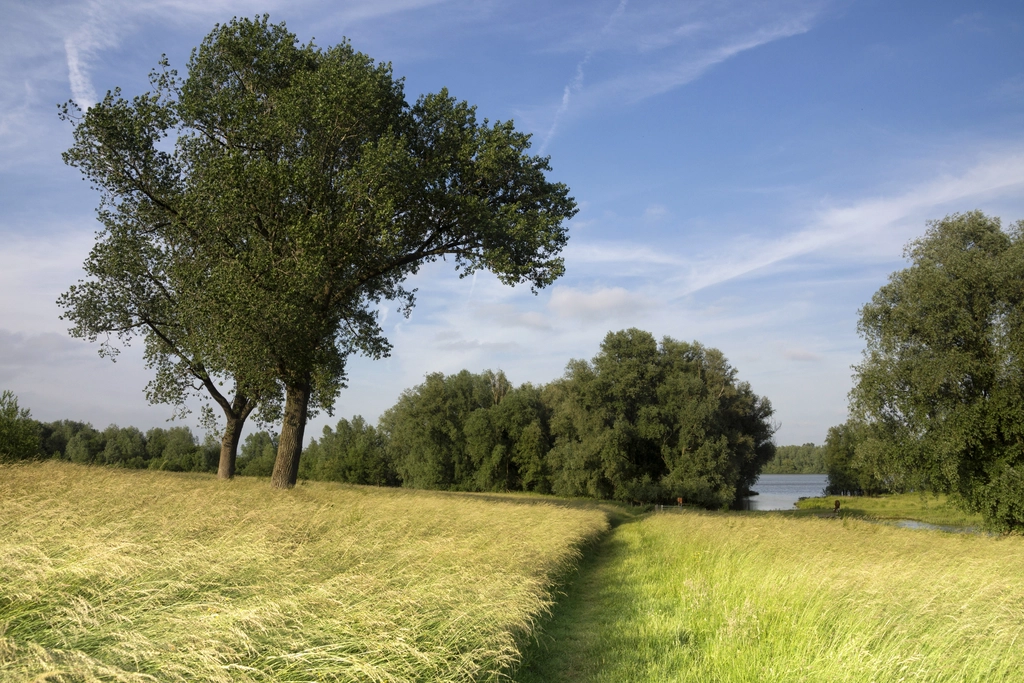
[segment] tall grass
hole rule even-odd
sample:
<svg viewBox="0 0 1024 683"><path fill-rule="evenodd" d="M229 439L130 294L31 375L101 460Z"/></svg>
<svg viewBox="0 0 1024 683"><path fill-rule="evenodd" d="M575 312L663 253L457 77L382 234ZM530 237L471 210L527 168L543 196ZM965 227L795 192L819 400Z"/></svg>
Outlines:
<svg viewBox="0 0 1024 683"><path fill-rule="evenodd" d="M577 558L579 547L605 530L608 521L601 511L473 499L469 496L315 483L273 493L265 480L244 479L221 483L207 476L90 468L50 462L0 468L0 681L462 681L495 679L517 661L520 645L551 602L551 582Z"/></svg>
<svg viewBox="0 0 1024 683"><path fill-rule="evenodd" d="M620 526L586 565L516 679L521 683L558 682L779 681L1015 681L1024 677L1024 543L1023 539L900 529L853 519L796 518L777 514L763 514L663 513Z"/></svg>

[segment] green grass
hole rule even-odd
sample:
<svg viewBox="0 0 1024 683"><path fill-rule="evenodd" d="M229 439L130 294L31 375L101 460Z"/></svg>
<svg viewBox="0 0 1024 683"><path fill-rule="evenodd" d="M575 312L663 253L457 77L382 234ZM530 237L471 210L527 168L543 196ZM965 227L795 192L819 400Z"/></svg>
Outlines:
<svg viewBox="0 0 1024 683"><path fill-rule="evenodd" d="M207 476L92 468L50 462L0 468L0 681L469 681L497 679L515 663L536 622L551 605L553 583L573 566L582 547L606 531L607 515L599 509L402 490L311 483L287 492L272 492L265 480L245 478L221 483Z"/></svg>
<svg viewBox="0 0 1024 683"><path fill-rule="evenodd" d="M666 512L621 525L587 560L515 678L520 683L724 681L1019 681L1024 661L1024 550L1021 538L907 530L854 519L825 519L777 514Z"/></svg>
<svg viewBox="0 0 1024 683"><path fill-rule="evenodd" d="M945 495L936 496L917 493L877 496L831 496L803 499L797 503L797 509L802 510L832 513L836 499L841 502L841 516L851 515L884 520L906 519L915 520L937 525L964 527L983 527L983 521L980 515L966 513L949 503Z"/></svg>

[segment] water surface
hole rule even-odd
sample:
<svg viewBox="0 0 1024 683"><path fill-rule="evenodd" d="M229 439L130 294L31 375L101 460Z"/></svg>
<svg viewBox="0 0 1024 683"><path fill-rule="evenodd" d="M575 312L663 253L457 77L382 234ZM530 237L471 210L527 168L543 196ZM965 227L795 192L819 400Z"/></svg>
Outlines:
<svg viewBox="0 0 1024 683"><path fill-rule="evenodd" d="M752 488L758 495L744 499L744 509L755 510L788 510L793 509L797 501L803 497L814 497L823 496L828 479L827 474L762 474Z"/></svg>

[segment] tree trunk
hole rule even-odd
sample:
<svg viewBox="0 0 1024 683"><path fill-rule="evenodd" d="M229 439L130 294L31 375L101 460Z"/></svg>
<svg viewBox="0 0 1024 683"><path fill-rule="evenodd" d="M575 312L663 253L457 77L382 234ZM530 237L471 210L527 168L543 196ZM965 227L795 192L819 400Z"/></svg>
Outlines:
<svg viewBox="0 0 1024 683"><path fill-rule="evenodd" d="M207 381L208 389L221 406L224 412L226 420L226 428L222 438L218 472L218 479L232 479L235 472L238 445L244 423L255 407L255 403L239 390L237 380L235 386L235 395L233 401L229 404L213 386L211 382Z"/></svg>
<svg viewBox="0 0 1024 683"><path fill-rule="evenodd" d="M296 483L299 464L311 390L308 380L286 386L286 400L278 451L271 479L271 487L284 489L293 487Z"/></svg>
<svg viewBox="0 0 1024 683"><path fill-rule="evenodd" d="M230 479L234 477L238 445L240 440L244 418L230 414L226 416L227 423L221 443L220 456L218 470L218 479Z"/></svg>

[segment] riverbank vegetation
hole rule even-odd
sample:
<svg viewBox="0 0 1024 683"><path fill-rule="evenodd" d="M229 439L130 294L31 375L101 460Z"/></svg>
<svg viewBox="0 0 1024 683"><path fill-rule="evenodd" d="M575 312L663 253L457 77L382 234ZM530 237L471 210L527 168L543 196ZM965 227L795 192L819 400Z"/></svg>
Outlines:
<svg viewBox="0 0 1024 683"><path fill-rule="evenodd" d="M1024 414L1020 402L1024 381L1024 220L1003 231L999 219L974 211L930 222L924 236L909 243L904 253L911 265L894 273L861 310L858 328L866 343L863 361L857 367L848 423L831 429L826 444L831 493L927 491L946 494L965 511L980 514L991 529L1007 530L1024 528Z"/></svg>
<svg viewBox="0 0 1024 683"><path fill-rule="evenodd" d="M0 466L0 680L207 681L489 681L513 665L533 625L552 603L552 585L575 562L581 548L607 529L607 516L599 510L529 501L485 500L466 495L314 483L268 497L265 480L244 478L219 483L212 475L178 474L47 462Z"/></svg>
<svg viewBox="0 0 1024 683"><path fill-rule="evenodd" d="M909 530L852 519L799 518L777 513L706 513L663 512L620 525L582 568L515 679L519 683L726 681L1011 681L1024 666L1024 653L1018 645L1024 634L1024 560L1019 538Z"/></svg>
<svg viewBox="0 0 1024 683"><path fill-rule="evenodd" d="M948 496L917 493L906 493L875 496L830 496L802 499L796 503L797 510L812 512L816 514L824 513L833 514L835 501L840 501L840 517L862 517L878 520L913 520L941 526L978 529L984 526L984 519L980 514L966 512L951 502Z"/></svg>

